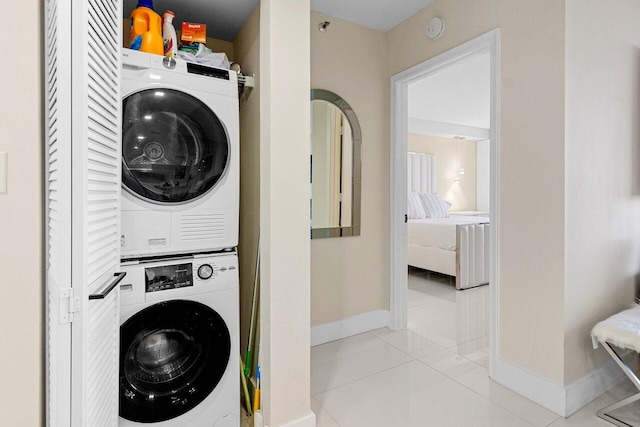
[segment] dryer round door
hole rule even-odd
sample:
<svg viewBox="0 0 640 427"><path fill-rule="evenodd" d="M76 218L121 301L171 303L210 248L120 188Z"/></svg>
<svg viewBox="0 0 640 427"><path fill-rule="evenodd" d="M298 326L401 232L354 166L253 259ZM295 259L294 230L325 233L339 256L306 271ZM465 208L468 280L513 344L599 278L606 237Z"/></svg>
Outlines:
<svg viewBox="0 0 640 427"><path fill-rule="evenodd" d="M228 365L230 354L230 334L225 322L218 313L209 307L198 302L182 300L172 300L153 305L137 313L120 326L120 416L128 420L141 423L151 423L164 421L183 415L203 401L218 385Z"/></svg>
<svg viewBox="0 0 640 427"><path fill-rule="evenodd" d="M227 168L229 155L229 140L224 126L214 112L200 100L186 93L171 89L146 89L132 94L123 99L122 158L122 178L125 188L138 197L150 202L172 204L189 202L202 196L213 189L222 178Z"/></svg>

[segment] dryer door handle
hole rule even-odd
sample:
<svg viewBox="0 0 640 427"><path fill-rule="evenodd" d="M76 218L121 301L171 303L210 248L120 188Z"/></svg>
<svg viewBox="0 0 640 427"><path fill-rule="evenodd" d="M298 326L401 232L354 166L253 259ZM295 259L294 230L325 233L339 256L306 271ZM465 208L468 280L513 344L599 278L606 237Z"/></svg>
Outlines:
<svg viewBox="0 0 640 427"><path fill-rule="evenodd" d="M123 280L127 273L126 272L114 273L114 279L106 286L102 292L95 294L88 295L90 300L104 299L112 290L116 288L119 283Z"/></svg>

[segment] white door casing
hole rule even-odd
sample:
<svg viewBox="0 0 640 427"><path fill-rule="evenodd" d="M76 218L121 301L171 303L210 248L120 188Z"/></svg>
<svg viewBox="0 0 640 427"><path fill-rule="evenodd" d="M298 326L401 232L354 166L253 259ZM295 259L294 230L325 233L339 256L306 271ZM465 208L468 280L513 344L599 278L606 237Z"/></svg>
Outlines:
<svg viewBox="0 0 640 427"><path fill-rule="evenodd" d="M409 84L479 53L490 52L490 94L491 112L489 137L490 143L490 281L489 291L490 297L490 375L493 379L498 346L498 321L499 317L498 304L498 293L500 282L498 266L499 252L499 142L499 83L500 29L495 29L423 62L391 77L391 135L390 164L391 177L390 188L390 306L391 317L390 327L394 329L407 328L407 232L405 220L407 205L407 153L408 117L408 88Z"/></svg>
<svg viewBox="0 0 640 427"><path fill-rule="evenodd" d="M47 273L48 301L47 312L47 426L118 426L119 294L117 284L120 252L119 225L121 101L120 83L121 6L119 0L47 1L46 36L47 130L48 159L47 163L48 269Z"/></svg>

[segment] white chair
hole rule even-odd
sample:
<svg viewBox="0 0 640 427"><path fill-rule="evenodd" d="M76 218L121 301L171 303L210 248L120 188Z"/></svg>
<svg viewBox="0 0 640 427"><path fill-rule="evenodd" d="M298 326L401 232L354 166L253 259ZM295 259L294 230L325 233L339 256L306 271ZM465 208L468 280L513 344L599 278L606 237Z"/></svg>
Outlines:
<svg viewBox="0 0 640 427"><path fill-rule="evenodd" d="M601 409L597 412L597 416L617 426L627 427L631 425L615 418L609 414L614 411L632 403L640 399L640 380L618 352L612 346L622 349L628 349L640 353L640 304L634 307L616 314L603 321L599 322L591 331L594 348L597 348L600 343L603 346L639 391L639 392L621 401Z"/></svg>

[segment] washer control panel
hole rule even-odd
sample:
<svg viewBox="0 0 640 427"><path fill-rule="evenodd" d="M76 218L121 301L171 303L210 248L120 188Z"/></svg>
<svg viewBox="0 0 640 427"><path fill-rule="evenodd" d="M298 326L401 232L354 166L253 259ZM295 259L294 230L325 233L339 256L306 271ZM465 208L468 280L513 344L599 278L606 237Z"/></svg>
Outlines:
<svg viewBox="0 0 640 427"><path fill-rule="evenodd" d="M233 253L228 253L193 255L170 258L143 260L131 260L121 264L121 271L127 272L126 280L120 285L121 305L125 305L150 301L162 300L168 297L183 297L204 292L234 288L238 286L238 265L237 254Z"/></svg>
<svg viewBox="0 0 640 427"><path fill-rule="evenodd" d="M146 286L145 290L147 293L193 286L193 272L191 263L185 263L183 264L174 264L149 267L145 268L145 282Z"/></svg>
<svg viewBox="0 0 640 427"><path fill-rule="evenodd" d="M194 263L194 277L196 281L202 282L206 282L223 277L227 277L228 273L237 271L237 258L235 257L222 257L214 259L209 258L201 260L196 259Z"/></svg>
<svg viewBox="0 0 640 427"><path fill-rule="evenodd" d="M213 273L213 267L209 264L202 264L198 269L197 274L198 278L202 280L207 280L212 277Z"/></svg>

